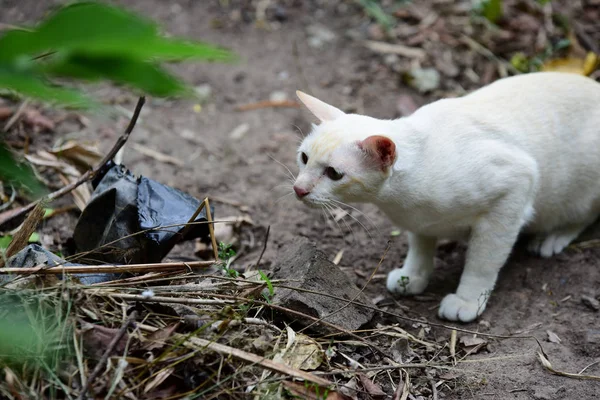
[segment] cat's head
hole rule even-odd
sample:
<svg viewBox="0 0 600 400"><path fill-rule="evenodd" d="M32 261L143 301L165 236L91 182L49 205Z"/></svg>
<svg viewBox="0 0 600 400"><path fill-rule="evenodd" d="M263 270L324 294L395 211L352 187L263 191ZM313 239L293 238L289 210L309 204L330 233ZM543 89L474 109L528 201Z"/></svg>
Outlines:
<svg viewBox="0 0 600 400"><path fill-rule="evenodd" d="M322 122L318 125L314 125L311 133L306 137L298 148L297 157L299 172L293 188L298 198L312 206L335 203L335 201L348 202L370 202L390 175L396 159L396 146L388 135L391 129L390 122L355 114L348 114L311 96L298 91L297 95L310 111Z"/></svg>

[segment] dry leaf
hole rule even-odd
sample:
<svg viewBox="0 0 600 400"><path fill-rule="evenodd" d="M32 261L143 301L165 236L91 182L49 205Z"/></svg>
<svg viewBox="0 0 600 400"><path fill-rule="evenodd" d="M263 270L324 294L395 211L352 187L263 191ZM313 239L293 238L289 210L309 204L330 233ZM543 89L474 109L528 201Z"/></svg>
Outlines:
<svg viewBox="0 0 600 400"><path fill-rule="evenodd" d="M476 346L481 344L485 344L488 342L484 339L479 337L468 335L460 337L460 343L464 345L463 346L467 347L471 347Z"/></svg>
<svg viewBox="0 0 600 400"><path fill-rule="evenodd" d="M28 109L24 111L23 116L24 121L32 126L52 131L55 127L54 122L47 117L41 114L38 110L34 109Z"/></svg>
<svg viewBox="0 0 600 400"><path fill-rule="evenodd" d="M288 336L288 341L285 349L281 351L274 356L273 361L277 362L281 362L293 368L303 370L314 370L324 361L324 353L320 345L313 339L303 334L296 333L289 327L287 328Z"/></svg>
<svg viewBox="0 0 600 400"><path fill-rule="evenodd" d="M386 396L385 392L381 388L379 385L371 381L367 376L362 373L358 373L357 376L358 376L365 391L369 393L373 398L382 398Z"/></svg>
<svg viewBox="0 0 600 400"><path fill-rule="evenodd" d="M114 337L121 330L118 328L108 328L100 325L96 325L84 322L82 324L82 329L83 345L86 351L93 357L100 358L108 347ZM129 338L129 334L125 333L113 350L113 354L122 354L125 350Z"/></svg>
<svg viewBox="0 0 600 400"><path fill-rule="evenodd" d="M91 167L93 167L102 160L103 155L99 151L96 146L85 144L80 144L73 140L70 140L54 148L49 152L59 158L68 160L70 163L87 170Z"/></svg>
<svg viewBox="0 0 600 400"><path fill-rule="evenodd" d="M600 65L600 57L596 54L592 52L588 52L585 58L569 57L547 61L542 67L542 71L553 71L573 73L588 76Z"/></svg>
<svg viewBox="0 0 600 400"><path fill-rule="evenodd" d="M13 109L10 107L0 107L0 120L3 120L9 118L13 113Z"/></svg>
<svg viewBox="0 0 600 400"><path fill-rule="evenodd" d="M171 368L167 368L161 371L157 374L156 375L152 381L151 381L145 386L144 391L145 394L156 388L162 383L173 373L175 369L172 366Z"/></svg>
<svg viewBox="0 0 600 400"><path fill-rule="evenodd" d="M549 330L546 331L546 332L548 336L548 341L554 343L556 343L560 344L561 343L561 339L559 338L557 334Z"/></svg>
<svg viewBox="0 0 600 400"><path fill-rule="evenodd" d="M330 391L324 388L315 388L315 385L308 385L296 383L295 382L283 381L282 383L285 388L290 394L296 398L307 400L349 400L349 397L335 391ZM324 397L324 393L328 393L326 397Z"/></svg>
<svg viewBox="0 0 600 400"><path fill-rule="evenodd" d="M147 341L142 347L142 349L147 350L152 350L161 348L165 346L167 340L175 331L178 327L180 323L177 323L158 330L152 333L146 337Z"/></svg>

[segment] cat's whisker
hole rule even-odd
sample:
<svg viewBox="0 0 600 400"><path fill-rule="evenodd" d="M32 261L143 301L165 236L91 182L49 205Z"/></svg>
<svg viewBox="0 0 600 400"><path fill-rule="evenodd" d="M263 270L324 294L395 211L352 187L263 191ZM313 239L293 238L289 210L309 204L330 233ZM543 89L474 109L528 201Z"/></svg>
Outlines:
<svg viewBox="0 0 600 400"><path fill-rule="evenodd" d="M355 211L360 215L364 217L375 230L379 233L379 229L373 221L365 213L350 205L340 201L333 199L329 199L337 205L347 207ZM347 212L348 215L353 219L360 225L361 225L369 235L372 239L369 229L366 228L362 222L351 214L352 213ZM343 207L339 207L342 208L343 210Z"/></svg>
<svg viewBox="0 0 600 400"><path fill-rule="evenodd" d="M299 137L299 140L300 142L305 139L306 135L305 135L300 127L294 124L293 127L296 128L299 133L300 133L301 137L300 139Z"/></svg>
<svg viewBox="0 0 600 400"><path fill-rule="evenodd" d="M346 211L337 206L330 203L329 202L329 206L332 211L332 215L334 210L335 211L340 210L345 214L339 218L344 224L350 232L352 235L353 240L356 240L356 237L354 231L351 226L345 219L345 215L349 215ZM365 229L367 232L370 238L370 234L369 231Z"/></svg>
<svg viewBox="0 0 600 400"><path fill-rule="evenodd" d="M277 189L284 189L288 190L293 193L293 183L288 183L284 184L279 184L271 188L270 191L273 191Z"/></svg>
<svg viewBox="0 0 600 400"><path fill-rule="evenodd" d="M276 200L274 204L276 205L282 201L283 200L288 198L288 196L295 194L292 192L293 193L288 193L281 196Z"/></svg>
<svg viewBox="0 0 600 400"><path fill-rule="evenodd" d="M343 230L336 219L331 209L331 206L327 203L321 203L322 208L327 211L333 221L337 226L339 230L341 235L344 236L344 232Z"/></svg>
<svg viewBox="0 0 600 400"><path fill-rule="evenodd" d="M295 175L292 172L285 164L276 159L272 156L269 154L267 154L269 158L270 158L277 163L285 168L287 172L288 177L295 181L296 179Z"/></svg>

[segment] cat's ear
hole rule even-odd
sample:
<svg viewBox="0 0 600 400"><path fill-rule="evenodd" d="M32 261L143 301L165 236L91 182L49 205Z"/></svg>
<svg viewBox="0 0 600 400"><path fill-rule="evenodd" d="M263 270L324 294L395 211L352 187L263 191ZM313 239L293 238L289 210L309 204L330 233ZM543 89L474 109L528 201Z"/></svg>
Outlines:
<svg viewBox="0 0 600 400"><path fill-rule="evenodd" d="M318 118L323 122L327 121L331 121L336 119L346 114L339 109L324 102L314 97L300 91L296 91L297 95L304 105Z"/></svg>
<svg viewBox="0 0 600 400"><path fill-rule="evenodd" d="M390 139L384 136L374 135L375 136L370 136L363 140L358 142L359 148L363 150L377 166L383 170L386 170L394 164L396 157L396 147L394 142Z"/></svg>

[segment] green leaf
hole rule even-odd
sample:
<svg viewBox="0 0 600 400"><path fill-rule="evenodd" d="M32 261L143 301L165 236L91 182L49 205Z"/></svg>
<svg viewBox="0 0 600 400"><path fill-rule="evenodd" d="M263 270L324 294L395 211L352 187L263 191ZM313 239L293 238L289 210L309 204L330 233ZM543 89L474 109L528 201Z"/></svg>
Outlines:
<svg viewBox="0 0 600 400"><path fill-rule="evenodd" d="M40 241L40 237L39 233L35 232L33 232L29 238L28 241L30 243L39 243Z"/></svg>
<svg viewBox="0 0 600 400"><path fill-rule="evenodd" d="M46 189L37 179L30 166L24 163L20 163L15 160L11 151L6 148L4 144L0 142L0 179L27 189L34 197L41 197L46 193Z"/></svg>
<svg viewBox="0 0 600 400"><path fill-rule="evenodd" d="M262 280L264 280L266 284L269 291L270 296L273 296L274 292L274 289L271 281L268 277L263 271L259 270L258 272Z"/></svg>
<svg viewBox="0 0 600 400"><path fill-rule="evenodd" d="M11 235L8 235L0 237L0 252L4 252L7 249L13 238L13 236Z"/></svg>
<svg viewBox="0 0 600 400"><path fill-rule="evenodd" d="M86 96L76 91L51 85L35 74L31 72L26 72L16 71L4 68L0 64L0 88L7 88L18 92L23 95L50 102L58 102L69 106L78 107L90 107L94 104L92 100Z"/></svg>
<svg viewBox="0 0 600 400"><path fill-rule="evenodd" d="M483 0L481 4L482 8L482 15L488 20L493 23L495 23L501 18L503 13L502 10L502 0Z"/></svg>
<svg viewBox="0 0 600 400"><path fill-rule="evenodd" d="M231 58L231 54L225 50L206 44L189 42L179 39L169 39L160 35L157 24L119 8L100 3L90 2L80 2L60 9L52 15L33 32L11 31L0 38L0 46L3 50L0 56L0 60L16 60L24 56L35 56L48 51L72 51L94 56L105 55L119 55L134 58L180 59L187 58L221 60Z"/></svg>
<svg viewBox="0 0 600 400"><path fill-rule="evenodd" d="M156 65L148 62L122 57L95 57L79 54L73 54L65 57L58 57L57 62L44 65L42 71L57 76L71 77L88 80L109 79L116 82L130 85L155 96L170 96L183 93L187 90L183 83Z"/></svg>

